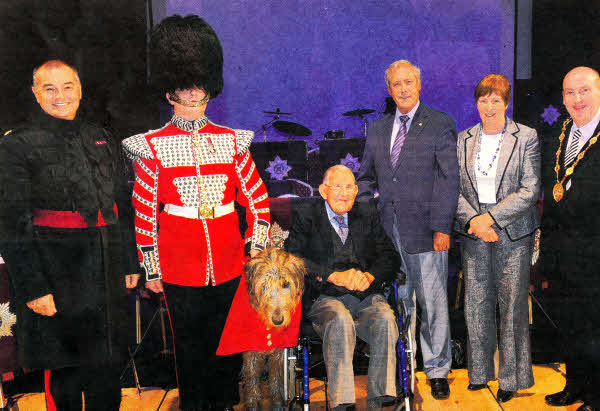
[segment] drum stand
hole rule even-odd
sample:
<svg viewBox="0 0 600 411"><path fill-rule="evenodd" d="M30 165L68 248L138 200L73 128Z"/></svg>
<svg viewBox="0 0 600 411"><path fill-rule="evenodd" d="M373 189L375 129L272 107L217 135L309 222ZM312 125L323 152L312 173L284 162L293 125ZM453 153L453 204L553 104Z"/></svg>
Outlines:
<svg viewBox="0 0 600 411"><path fill-rule="evenodd" d="M529 292L529 296L533 301L533 302L537 304L540 309L552 326L562 334L562 332L560 329L552 319L550 316L539 301L533 294L532 292Z"/></svg>
<svg viewBox="0 0 600 411"><path fill-rule="evenodd" d="M364 137L366 138L367 136L368 120L361 114L358 115L358 116L364 123Z"/></svg>
<svg viewBox="0 0 600 411"><path fill-rule="evenodd" d="M275 115L275 117L269 122L263 125L257 130L254 132L257 133L262 130L263 132L264 143L265 142L267 142L267 138L266 129L269 128L270 128L271 124L278 120L279 119L279 115Z"/></svg>
<svg viewBox="0 0 600 411"><path fill-rule="evenodd" d="M171 354L171 350L168 350L166 333L165 316L166 309L163 302L164 296L160 294L159 305L142 336L141 330L141 293L139 288L136 288L136 348L132 353L128 346L128 349L130 360L123 370L120 379L122 380L128 368L132 368L134 378L138 394L141 394L141 386L135 361L135 357L156 318L160 317L162 340L162 349L159 354L166 355Z"/></svg>
<svg viewBox="0 0 600 411"><path fill-rule="evenodd" d="M264 142L268 142L267 141L266 129L270 127L272 123L280 119L280 114L290 114L288 113L282 113L278 107L275 111L266 111L263 113L270 114L274 114L274 115L273 119L269 122L263 125L259 129L254 132L257 133L262 129L263 133Z"/></svg>
<svg viewBox="0 0 600 411"><path fill-rule="evenodd" d="M342 116L353 117L359 117L364 123L364 137L367 137L367 132L368 120L363 116L369 114L376 112L375 111L374 109L368 109L360 108L354 110L343 113Z"/></svg>

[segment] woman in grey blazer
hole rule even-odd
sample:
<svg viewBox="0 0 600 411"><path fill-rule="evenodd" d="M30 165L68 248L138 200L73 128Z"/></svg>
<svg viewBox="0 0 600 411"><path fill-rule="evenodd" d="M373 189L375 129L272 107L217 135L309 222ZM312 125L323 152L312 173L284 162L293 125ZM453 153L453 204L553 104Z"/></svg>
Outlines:
<svg viewBox="0 0 600 411"><path fill-rule="evenodd" d="M487 382L494 379L494 356L498 334L500 356L498 401L509 401L517 390L528 388L533 385L528 319L528 292L533 233L539 227L539 215L536 205L540 192L540 151L538 138L535 130L513 121L505 115L510 99L510 85L506 77L498 74L490 74L481 80L475 90L475 98L481 122L459 134L457 149L460 172L460 190L455 229L461 236L465 288L465 316L468 332L468 353L469 391L486 388ZM496 324L496 303L499 307L499 335Z"/></svg>

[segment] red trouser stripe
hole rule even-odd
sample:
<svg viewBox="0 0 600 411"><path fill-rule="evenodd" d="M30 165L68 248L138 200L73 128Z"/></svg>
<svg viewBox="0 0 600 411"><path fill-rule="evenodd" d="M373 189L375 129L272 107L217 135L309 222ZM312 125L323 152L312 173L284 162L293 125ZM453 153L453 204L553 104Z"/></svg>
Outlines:
<svg viewBox="0 0 600 411"><path fill-rule="evenodd" d="M54 400L50 391L50 378L51 370L46 369L45 371L44 369L44 385L45 389L46 405L47 411L57 411L56 406Z"/></svg>

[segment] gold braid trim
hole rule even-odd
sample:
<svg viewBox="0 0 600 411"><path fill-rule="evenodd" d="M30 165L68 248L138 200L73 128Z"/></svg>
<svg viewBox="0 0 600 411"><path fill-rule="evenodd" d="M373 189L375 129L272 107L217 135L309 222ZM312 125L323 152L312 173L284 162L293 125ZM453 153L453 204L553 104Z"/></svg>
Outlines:
<svg viewBox="0 0 600 411"><path fill-rule="evenodd" d="M563 184L567 177L573 174L575 168L584 157L589 148L597 142L600 132L591 138L587 147L577 155L576 159L570 167L566 168L565 173L561 180L559 176L560 170L560 157L562 150L562 145L565 138L565 132L567 125L572 121L569 117L563 124L561 134L559 137L559 147L556 153L556 162L555 167L556 179L556 183L553 188L553 196L556 202L558 202L564 197L564 188Z"/></svg>

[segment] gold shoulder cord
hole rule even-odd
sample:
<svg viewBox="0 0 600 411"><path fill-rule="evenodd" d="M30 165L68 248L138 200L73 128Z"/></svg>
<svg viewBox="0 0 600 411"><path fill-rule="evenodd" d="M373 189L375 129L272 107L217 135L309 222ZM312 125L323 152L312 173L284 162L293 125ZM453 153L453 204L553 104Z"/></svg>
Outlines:
<svg viewBox="0 0 600 411"><path fill-rule="evenodd" d="M565 131L567 126L571 121L571 119L567 119L563 124L561 135L559 137L559 147L556 153L556 163L555 167L556 177L557 180L553 188L553 196L556 202L560 202L564 195L564 188L563 184L566 178L571 175L578 164L584 157L589 148L597 142L600 132L594 136L589 140L589 144L586 149L579 153L575 162L565 170L565 174L562 179L559 179L560 163L559 159L562 151L562 144L565 137Z"/></svg>

